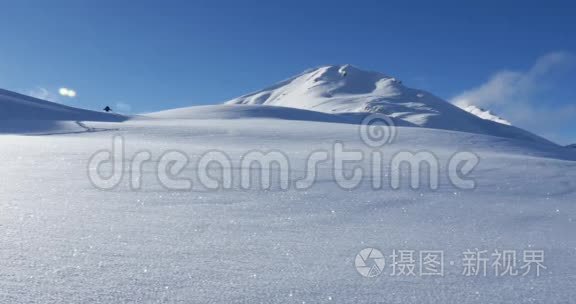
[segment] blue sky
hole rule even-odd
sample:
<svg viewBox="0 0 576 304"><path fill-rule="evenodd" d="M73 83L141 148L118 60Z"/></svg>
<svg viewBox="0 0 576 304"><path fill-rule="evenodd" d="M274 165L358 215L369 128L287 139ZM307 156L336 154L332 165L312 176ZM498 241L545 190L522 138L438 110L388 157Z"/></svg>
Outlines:
<svg viewBox="0 0 576 304"><path fill-rule="evenodd" d="M301 1L82 1L55 1L0 0L0 87L48 98L75 106L97 109L107 105L136 113L200 104L215 104L266 86L312 67L326 64L349 63L365 69L380 71L403 80L405 85L427 90L448 100L465 96L520 126L563 143L576 142L576 93L574 89L576 74L573 57L576 52L576 3L568 1L480 1ZM59 87L73 88L78 94L74 99L58 96Z"/></svg>

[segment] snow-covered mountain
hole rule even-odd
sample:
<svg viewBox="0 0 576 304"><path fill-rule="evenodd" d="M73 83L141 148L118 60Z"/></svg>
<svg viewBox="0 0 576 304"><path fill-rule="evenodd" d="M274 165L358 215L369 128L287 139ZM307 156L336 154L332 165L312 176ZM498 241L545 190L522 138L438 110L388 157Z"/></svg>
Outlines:
<svg viewBox="0 0 576 304"><path fill-rule="evenodd" d="M383 113L395 118L400 119L421 127L451 130L550 143L546 140L527 131L508 125L501 120L481 118L425 91L406 87L398 79L381 73L362 70L350 65L329 65L306 71L296 76L259 91L236 98L225 103L229 104L269 105L298 108L328 113L343 113L374 112Z"/></svg>

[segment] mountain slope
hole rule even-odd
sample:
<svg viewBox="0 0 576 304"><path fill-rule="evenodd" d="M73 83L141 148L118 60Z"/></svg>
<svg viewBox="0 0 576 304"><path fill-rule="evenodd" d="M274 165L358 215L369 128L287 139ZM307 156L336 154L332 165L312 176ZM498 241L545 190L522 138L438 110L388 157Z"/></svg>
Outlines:
<svg viewBox="0 0 576 304"><path fill-rule="evenodd" d="M395 118L401 119L422 127L460 131L533 141L550 144L552 143L525 130L480 118L427 92L406 87L398 79L376 72L364 71L350 65L332 65L309 70L301 74L262 90L239 97L226 102L226 104L245 104L283 106L329 113L374 112L383 113Z"/></svg>
<svg viewBox="0 0 576 304"><path fill-rule="evenodd" d="M85 125L82 121L119 122L129 118L116 114L104 113L71 107L35 98L6 90L0 89L0 134L4 133L15 134L40 134L90 132L98 131Z"/></svg>
<svg viewBox="0 0 576 304"><path fill-rule="evenodd" d="M0 89L0 106L2 110L0 112L0 120L32 120L77 121L121 121L126 120L126 117L115 114L104 113L88 110L76 108L39 99L10 91L6 90Z"/></svg>

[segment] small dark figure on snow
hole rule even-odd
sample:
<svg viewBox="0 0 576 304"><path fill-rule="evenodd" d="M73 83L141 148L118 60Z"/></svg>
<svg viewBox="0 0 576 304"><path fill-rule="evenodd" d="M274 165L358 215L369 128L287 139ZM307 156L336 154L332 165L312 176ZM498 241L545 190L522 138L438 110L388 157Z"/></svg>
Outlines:
<svg viewBox="0 0 576 304"><path fill-rule="evenodd" d="M103 109L105 112L109 112L113 110L108 106L107 106Z"/></svg>

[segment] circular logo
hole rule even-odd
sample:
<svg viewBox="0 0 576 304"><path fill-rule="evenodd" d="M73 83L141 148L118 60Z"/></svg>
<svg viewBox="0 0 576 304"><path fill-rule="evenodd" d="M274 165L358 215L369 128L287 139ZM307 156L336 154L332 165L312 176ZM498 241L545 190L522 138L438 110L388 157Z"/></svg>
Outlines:
<svg viewBox="0 0 576 304"><path fill-rule="evenodd" d="M365 248L359 252L356 256L355 261L355 265L356 269L362 276L370 278L375 277L381 274L384 269L385 264L385 260L384 256L380 250L373 248Z"/></svg>
<svg viewBox="0 0 576 304"><path fill-rule="evenodd" d="M379 113L371 114L362 120L360 127L360 136L364 143L371 147L377 148L393 142L396 136L396 128L394 123L392 119L386 115Z"/></svg>

